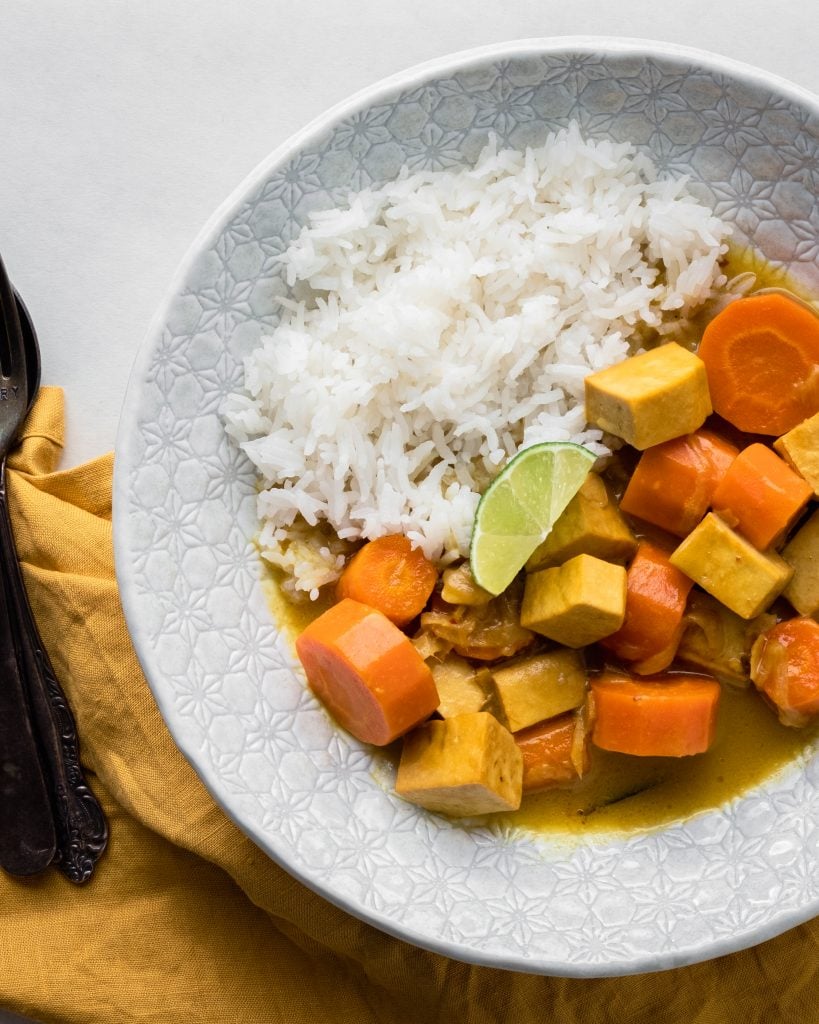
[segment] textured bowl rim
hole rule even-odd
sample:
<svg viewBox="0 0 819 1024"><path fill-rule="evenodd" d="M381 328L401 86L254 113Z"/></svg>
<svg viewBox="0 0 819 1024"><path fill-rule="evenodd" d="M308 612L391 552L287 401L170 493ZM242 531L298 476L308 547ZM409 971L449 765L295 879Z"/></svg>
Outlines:
<svg viewBox="0 0 819 1024"><path fill-rule="evenodd" d="M581 964L558 961L529 961L515 954L505 958L421 933L332 892L270 849L267 835L237 815L220 795L220 779L174 729L175 714L168 690L150 676L153 670L150 644L140 622L136 588L129 574L129 561L125 541L128 534L128 474L124 465L141 396L141 386L153 354L155 341L190 269L243 201L277 167L346 116L437 76L459 72L502 58L578 53L601 56L661 57L684 60L733 79L768 88L808 108L819 118L819 96L776 74L708 50L644 38L574 35L510 40L448 54L415 65L362 88L318 115L263 158L213 211L184 254L147 329L132 365L117 429L113 481L113 541L116 576L126 623L137 657L159 709L175 743L219 807L238 828L294 878L336 907L392 936L432 952L467 963L534 974L576 978L613 977L662 971L686 966L753 947L819 915L819 896L798 910L779 912L753 931L708 942L706 946L684 952L667 951L609 964Z"/></svg>

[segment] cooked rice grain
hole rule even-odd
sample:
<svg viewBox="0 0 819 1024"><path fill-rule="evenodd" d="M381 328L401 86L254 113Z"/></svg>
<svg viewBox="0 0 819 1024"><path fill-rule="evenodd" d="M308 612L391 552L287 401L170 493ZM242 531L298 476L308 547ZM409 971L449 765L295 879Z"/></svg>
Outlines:
<svg viewBox="0 0 819 1024"><path fill-rule="evenodd" d="M287 558L288 530L295 524L327 522L343 541L403 532L433 559L447 561L466 554L479 492L501 464L521 448L545 440L571 440L604 455L602 434L585 423L582 389L585 375L632 355L648 337L685 318L723 282L718 263L729 228L685 191L685 181L658 177L652 162L628 144L585 140L574 125L527 152L498 151L491 140L472 169L407 174L379 189L351 194L348 207L317 212L283 256L287 283L309 299L286 301L283 321L245 362L244 392L230 396L225 411L227 430L257 467L264 484L258 499L262 550L294 576L294 586L312 592L338 576L339 553L320 554L327 541L319 537L312 557L304 558L304 530L298 529L299 558Z"/></svg>

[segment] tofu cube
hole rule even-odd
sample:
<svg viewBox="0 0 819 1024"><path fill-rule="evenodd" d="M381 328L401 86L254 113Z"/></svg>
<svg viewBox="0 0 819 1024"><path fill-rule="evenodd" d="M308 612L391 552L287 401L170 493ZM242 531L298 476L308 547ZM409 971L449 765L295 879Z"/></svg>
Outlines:
<svg viewBox="0 0 819 1024"><path fill-rule="evenodd" d="M677 547L670 557L672 563L728 608L743 618L750 619L762 613L783 590L794 572L784 559L773 551L759 552L749 541L735 533L717 514L709 513L687 538Z"/></svg>
<svg viewBox="0 0 819 1024"><path fill-rule="evenodd" d="M636 549L636 539L609 493L605 483L596 473L589 473L577 494L571 500L552 528L548 536L526 563L527 571L556 566L579 554L588 554L607 561L627 561Z"/></svg>
<svg viewBox="0 0 819 1024"><path fill-rule="evenodd" d="M701 426L712 410L704 363L694 354L676 343L672 342L633 357L588 376L585 381L586 418L591 423L621 438L639 450L692 432Z"/></svg>
<svg viewBox="0 0 819 1024"><path fill-rule="evenodd" d="M799 473L812 488L815 496L819 498L819 413L799 424L774 442L774 448L791 467Z"/></svg>
<svg viewBox="0 0 819 1024"><path fill-rule="evenodd" d="M491 672L499 708L510 731L514 733L529 726L582 706L586 695L586 673L582 656L574 650L561 649L526 657Z"/></svg>
<svg viewBox="0 0 819 1024"><path fill-rule="evenodd" d="M485 708L488 698L487 692L481 684L479 672L465 659L456 654L450 654L442 662L433 661L429 663L440 701L437 711L444 719L460 714L481 711ZM488 683L490 674L486 673Z"/></svg>
<svg viewBox="0 0 819 1024"><path fill-rule="evenodd" d="M406 735L396 780L396 793L404 799L431 811L457 817L472 816L517 809L521 803L523 766L522 755L511 733L489 712L478 712L459 715L445 720L432 720Z"/></svg>
<svg viewBox="0 0 819 1024"><path fill-rule="evenodd" d="M617 631L622 624L625 614L627 577L625 568L582 553L560 566L537 571L527 575L521 611L521 625L568 647L578 648L594 642Z"/></svg>
<svg viewBox="0 0 819 1024"><path fill-rule="evenodd" d="M784 596L801 615L816 617L819 612L819 511L815 511L793 536L782 552L782 556L793 571L793 575L783 592Z"/></svg>

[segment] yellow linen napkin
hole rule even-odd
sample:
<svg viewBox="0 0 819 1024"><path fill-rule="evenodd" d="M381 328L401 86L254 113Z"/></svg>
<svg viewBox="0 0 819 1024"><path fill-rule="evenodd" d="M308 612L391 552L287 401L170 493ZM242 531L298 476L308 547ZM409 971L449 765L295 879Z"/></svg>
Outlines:
<svg viewBox="0 0 819 1024"><path fill-rule="evenodd" d="M26 425L23 444L11 463L10 496L17 542L36 617L78 722L83 765L110 821L110 845L89 885L77 889L55 870L26 881L0 874L0 1006L42 1021L105 1024L154 1021L164 1024L279 1024L369 1024L530 1022L648 1024L722 1024L727 1019L816 1024L819 981L819 919L753 949L695 966L652 975L588 981L537 977L460 964L402 943L345 914L306 889L262 854L219 810L171 740L133 653L119 604L114 575L111 536L111 455L63 473L57 470L63 435L62 392L46 387Z"/></svg>

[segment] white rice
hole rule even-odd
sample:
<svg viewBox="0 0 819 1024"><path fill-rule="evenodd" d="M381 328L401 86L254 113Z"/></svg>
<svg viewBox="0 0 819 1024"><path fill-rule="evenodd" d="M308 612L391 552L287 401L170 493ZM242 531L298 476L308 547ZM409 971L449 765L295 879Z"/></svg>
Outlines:
<svg viewBox="0 0 819 1024"><path fill-rule="evenodd" d="M402 531L432 559L446 561L466 554L480 490L503 463L520 449L543 440L572 440L605 455L605 438L584 422L583 377L633 354L650 334L667 332L723 283L718 262L729 228L686 192L684 180L659 178L651 161L628 144L588 141L572 126L527 152L497 151L492 140L471 170L402 174L383 188L351 194L347 207L317 212L283 256L287 281L305 301L287 300L283 321L245 362L244 392L230 396L225 409L227 429L259 470L263 486L258 499L263 554L292 575L294 586L315 596L319 587L337 578L345 542ZM327 543L327 534L311 528L326 522L340 542Z"/></svg>

